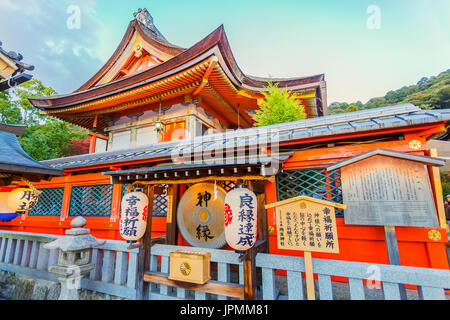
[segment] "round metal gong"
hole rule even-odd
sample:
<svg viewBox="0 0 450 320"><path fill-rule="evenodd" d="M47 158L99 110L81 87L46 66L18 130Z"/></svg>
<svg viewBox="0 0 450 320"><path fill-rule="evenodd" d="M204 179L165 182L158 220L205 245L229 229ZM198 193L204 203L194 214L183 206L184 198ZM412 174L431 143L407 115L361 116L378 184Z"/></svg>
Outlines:
<svg viewBox="0 0 450 320"><path fill-rule="evenodd" d="M184 193L179 202L177 212L177 221L180 232L183 237L191 246L209 248L222 248L226 243L224 228L224 203L226 192L222 187L216 184L217 194L217 198L214 200L214 183L199 183L192 186Z"/></svg>

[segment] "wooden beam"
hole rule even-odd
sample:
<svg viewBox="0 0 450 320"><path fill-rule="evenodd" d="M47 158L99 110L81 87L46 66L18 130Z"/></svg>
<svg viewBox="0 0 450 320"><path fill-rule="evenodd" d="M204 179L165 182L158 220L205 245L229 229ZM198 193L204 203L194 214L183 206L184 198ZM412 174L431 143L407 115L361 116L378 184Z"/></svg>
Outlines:
<svg viewBox="0 0 450 320"><path fill-rule="evenodd" d="M199 99L200 103L199 103L201 108L205 109L205 110L216 118L220 120L227 128L230 127L230 123L223 115L219 113L212 107L208 104L205 103L203 97L201 96L200 95L201 99Z"/></svg>
<svg viewBox="0 0 450 320"><path fill-rule="evenodd" d="M400 266L401 264L398 243L396 235L395 226L384 226L386 244L389 261L390 265L396 265ZM401 300L406 300L407 298L406 289L404 284L399 283L398 286Z"/></svg>
<svg viewBox="0 0 450 320"><path fill-rule="evenodd" d="M149 200L148 212L147 217L146 230L144 236L141 240L141 244L139 248L138 260L137 277L137 289L136 291L137 295L136 299L142 300L146 294L148 290L148 285L143 282L143 273L149 270L150 262L151 247L152 243L151 234L152 225L153 201L153 195L154 193L153 186L147 186L146 194Z"/></svg>
<svg viewBox="0 0 450 320"><path fill-rule="evenodd" d="M314 279L313 274L312 259L310 251L304 251L304 255L305 273L306 282L307 294L307 299L310 300L315 300L315 299Z"/></svg>
<svg viewBox="0 0 450 320"><path fill-rule="evenodd" d="M436 207L437 207L437 211L438 215L440 228L448 229L447 223L446 221L445 210L443 202L443 193L439 169L434 166L428 166L428 170ZM430 157L434 157L434 158L438 157L436 149L431 149L427 152Z"/></svg>
<svg viewBox="0 0 450 320"><path fill-rule="evenodd" d="M153 206L154 190L154 186L149 185L151 186L147 186L146 195L147 193L148 201L149 201L147 219L146 232L144 236L143 242L145 251L145 260L144 269L145 271L149 270L150 251L152 238L151 235L152 224Z"/></svg>
<svg viewBox="0 0 450 320"><path fill-rule="evenodd" d="M251 247L247 252L246 258L243 262L244 272L244 300L255 300L257 291L256 280L256 265L255 261L256 251L254 247Z"/></svg>
<svg viewBox="0 0 450 320"><path fill-rule="evenodd" d="M168 203L167 207L166 238L166 244L177 245L177 229L176 216L178 199L178 195L179 185L177 184L171 184L169 186L167 203Z"/></svg>
<svg viewBox="0 0 450 320"><path fill-rule="evenodd" d="M232 113L238 118L241 124L243 124L247 127L251 127L252 125L243 115L243 113L240 113L221 96L213 87L208 84L205 87L214 97Z"/></svg>
<svg viewBox="0 0 450 320"><path fill-rule="evenodd" d="M269 231L268 233L268 228L267 211L265 207L266 203L265 188L266 181L253 181L249 183L249 189L255 193L257 197L257 217L258 235L258 239L268 241Z"/></svg>
<svg viewBox="0 0 450 320"><path fill-rule="evenodd" d="M146 272L144 275L144 281L153 283L175 287L190 290L203 292L231 297L240 299L244 299L244 287L241 285L230 283L224 283L218 281L210 280L206 283L202 285L179 281L176 281L168 279L168 275L163 274L154 272Z"/></svg>
<svg viewBox="0 0 450 320"><path fill-rule="evenodd" d="M202 78L202 80L199 86L195 90L192 94L192 97L196 97L198 95L208 82L208 79L214 67L217 65L218 59L216 56L213 56L210 61L209 64L209 65Z"/></svg>

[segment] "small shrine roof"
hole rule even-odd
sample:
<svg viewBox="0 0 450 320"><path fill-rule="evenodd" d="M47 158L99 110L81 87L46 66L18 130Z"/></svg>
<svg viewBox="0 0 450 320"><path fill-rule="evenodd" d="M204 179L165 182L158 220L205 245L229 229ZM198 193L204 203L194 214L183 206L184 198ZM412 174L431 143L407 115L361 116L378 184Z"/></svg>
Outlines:
<svg viewBox="0 0 450 320"><path fill-rule="evenodd" d="M2 43L0 40L0 60L7 66L0 71L0 91L8 89L31 79L33 76L24 72L26 70L32 71L35 67L22 61L23 57L20 53L17 53L13 51L7 51L2 48Z"/></svg>
<svg viewBox="0 0 450 320"><path fill-rule="evenodd" d="M63 171L49 166L32 158L27 154L25 152L20 145L17 139L16 134L21 132L16 132L18 126L9 126L1 123L0 128L0 172L2 173L18 175L38 175L39 178L43 176L59 176L63 175ZM6 127L8 130L3 131Z"/></svg>

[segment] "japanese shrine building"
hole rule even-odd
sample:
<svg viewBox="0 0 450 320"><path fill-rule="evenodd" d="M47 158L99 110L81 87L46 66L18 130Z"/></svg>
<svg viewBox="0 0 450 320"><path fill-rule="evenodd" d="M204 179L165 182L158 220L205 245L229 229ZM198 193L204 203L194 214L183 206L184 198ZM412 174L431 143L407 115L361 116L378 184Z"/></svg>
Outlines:
<svg viewBox="0 0 450 320"><path fill-rule="evenodd" d="M304 106L309 117L326 115L326 85L323 74L309 77L290 79L277 79L259 78L246 75L241 71L232 54L223 26L218 28L188 49L182 48L168 42L154 25L151 15L144 9L135 14L135 19L131 21L121 42L111 57L99 71L76 91L69 94L42 98L30 99L31 103L45 114L76 124L93 131L92 152L109 151L152 143L202 135L208 130L223 131L230 129L251 127L253 123L251 115L258 106L258 100L263 98L261 92L269 79L279 83L280 87L292 90ZM154 130L156 121L165 127L161 134Z"/></svg>
<svg viewBox="0 0 450 320"><path fill-rule="evenodd" d="M189 187L200 181L216 182L227 191L234 187L235 178L246 178L259 197L258 238L268 241L269 253L281 253L277 247L274 209L265 210L263 205L301 195L313 196L342 204L342 194L339 169L329 173L325 168L336 162L376 148L382 148L408 153L432 156L426 142L435 135L447 129L450 119L450 110L424 110L409 104L335 115L327 115L326 84L324 74L292 79L276 79L260 78L244 74L235 61L222 25L190 48L182 48L168 42L154 25L153 20L146 10L139 10L129 25L121 42L111 57L99 71L76 91L63 95L30 99L31 103L45 114L79 125L92 131L90 154L42 161L47 165L64 171L64 176L34 184L42 191L37 207L17 219L0 223L0 229L57 234L64 234L74 216L87 216L88 226L96 237L121 240L118 230L121 200L127 186L139 180L157 184L153 191L152 236L166 235L166 243L188 245L178 231L175 219L178 201ZM428 238L430 228L398 227L397 232L401 260L403 265L449 269L445 250L446 226L442 219L442 205L439 192L440 183L429 166L430 180L433 188L435 205L438 213L440 240ZM337 226L341 250L339 254L317 253L313 257L380 263L388 263L383 227L345 225L342 211L337 211ZM292 91L305 107L307 119L288 123L256 128L251 116L263 97L261 93L269 79ZM213 150L217 154L231 149L234 156L243 150L242 157L212 161L192 161L195 155ZM270 147L276 135L277 149ZM283 251L282 254L298 255L300 253Z"/></svg>

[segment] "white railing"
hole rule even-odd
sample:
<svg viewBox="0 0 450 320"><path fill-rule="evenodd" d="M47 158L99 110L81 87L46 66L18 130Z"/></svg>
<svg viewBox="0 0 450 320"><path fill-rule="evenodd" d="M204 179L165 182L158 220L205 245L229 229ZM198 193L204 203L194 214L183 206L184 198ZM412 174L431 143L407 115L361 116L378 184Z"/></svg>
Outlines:
<svg viewBox="0 0 450 320"><path fill-rule="evenodd" d="M135 299L138 286L137 268L138 264L138 249L127 250L128 245L125 241L107 240L105 244L97 248L92 249L91 256L91 261L95 266L88 276L81 280L81 288L95 291L129 299ZM55 235L9 231L2 230L0 233L0 270L11 272L30 277L58 282L57 277L48 271L50 267L56 265L58 261L58 250L51 250L44 248L44 244L52 241L62 236Z"/></svg>
<svg viewBox="0 0 450 320"><path fill-rule="evenodd" d="M129 299L175 299L196 300L237 298L236 292L242 292L244 285L243 263L239 259L239 254L229 250L195 248L195 251L210 252L214 272L213 277L204 287L200 286L190 291L190 287L168 282L166 279L169 273L170 260L169 253L178 250L193 250L189 247L156 244L151 247L150 266L149 270L139 272L139 248L129 249L125 241L107 240L105 244L92 250L91 261L96 267L81 282L81 288ZM371 299L365 280L378 281L381 293L381 299L392 300L401 299L401 285L417 286L417 298L427 300L446 299L445 289L450 289L450 270L423 268L322 259L312 259L313 270L317 277L317 298L322 300L333 299L335 295L331 278L333 276L348 278L349 299L356 300ZM7 271L30 277L58 282L57 277L48 271L49 267L57 264L58 256L57 250L44 249L44 244L54 240L61 236L13 231L0 231L0 270ZM300 257L258 253L255 259L259 282L257 297L266 300L287 299L300 300L305 299L305 287L303 273L305 272L304 259ZM286 292L280 294L276 279L276 270L285 272ZM145 281L147 276L158 281ZM219 288L216 292L209 288ZM145 288L142 283L148 284Z"/></svg>
<svg viewBox="0 0 450 320"><path fill-rule="evenodd" d="M348 278L349 295L351 300L361 300L370 299L369 291L373 289L364 284L362 280L370 280L369 286L380 286L381 299L390 300L397 300L401 298L401 286L408 284L417 287L417 298L427 300L446 300L445 289L450 288L450 270L413 267L345 261L320 259L312 259L313 272L318 275L318 293L317 298L321 300L333 300L333 293L331 276L344 277ZM272 300L283 299L301 300L305 299L305 289L301 272L305 272L304 258L300 257L276 255L260 253L256 257L256 266L261 268L262 280L262 299ZM288 293L286 297L280 296L280 290L276 287L275 270L282 270L286 271Z"/></svg>

